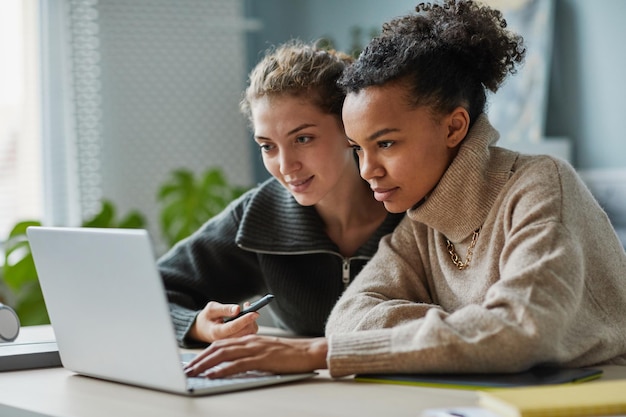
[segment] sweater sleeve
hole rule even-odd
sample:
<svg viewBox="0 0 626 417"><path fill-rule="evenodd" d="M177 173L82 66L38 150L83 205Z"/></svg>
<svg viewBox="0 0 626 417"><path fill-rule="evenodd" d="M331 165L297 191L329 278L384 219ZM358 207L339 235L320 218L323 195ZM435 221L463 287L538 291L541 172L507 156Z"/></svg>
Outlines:
<svg viewBox="0 0 626 417"><path fill-rule="evenodd" d="M164 283L177 339L180 345L186 347L196 346L186 337L198 313L209 301L214 300L224 303L239 302L265 291L255 254L240 249L235 242L241 212L244 206L241 199L230 205L222 212L208 221L197 231L189 237L179 242L158 260L158 267Z"/></svg>

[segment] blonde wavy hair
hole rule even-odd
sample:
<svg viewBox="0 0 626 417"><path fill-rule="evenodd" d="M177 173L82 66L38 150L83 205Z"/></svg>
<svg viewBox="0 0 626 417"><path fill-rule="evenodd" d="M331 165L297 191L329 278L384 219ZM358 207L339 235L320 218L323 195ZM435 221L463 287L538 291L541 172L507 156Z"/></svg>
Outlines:
<svg viewBox="0 0 626 417"><path fill-rule="evenodd" d="M324 112L335 115L341 118L341 111L345 95L343 89L336 83L344 70L354 60L349 55L333 50L326 50L319 47L314 43L308 44L298 40L293 40L268 50L263 58L249 74L249 84L245 91L244 96L240 104L241 111L251 122L251 103L261 97L287 95L309 99Z"/></svg>

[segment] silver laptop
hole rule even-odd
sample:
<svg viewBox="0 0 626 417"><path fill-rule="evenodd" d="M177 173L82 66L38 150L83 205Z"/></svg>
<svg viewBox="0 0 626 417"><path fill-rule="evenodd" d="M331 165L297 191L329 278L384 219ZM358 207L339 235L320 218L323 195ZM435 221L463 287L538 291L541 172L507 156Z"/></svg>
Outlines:
<svg viewBox="0 0 626 417"><path fill-rule="evenodd" d="M185 376L165 293L148 232L136 229L65 228L58 227L29 227L27 233L44 298L55 334L62 363L65 368L83 375L148 388L188 395L204 395L245 389L310 378L316 373L278 375L252 372L222 379L190 378Z"/></svg>

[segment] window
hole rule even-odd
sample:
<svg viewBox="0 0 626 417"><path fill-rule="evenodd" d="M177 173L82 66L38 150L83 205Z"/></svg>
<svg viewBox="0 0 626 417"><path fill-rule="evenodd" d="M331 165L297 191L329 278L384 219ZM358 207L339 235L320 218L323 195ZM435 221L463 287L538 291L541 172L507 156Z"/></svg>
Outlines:
<svg viewBox="0 0 626 417"><path fill-rule="evenodd" d="M40 120L40 104L38 64L37 0L3 0L0 4L0 56L2 60L0 67L0 142L0 241L4 240L16 222L28 219L40 219L43 211L42 196Z"/></svg>
<svg viewBox="0 0 626 417"><path fill-rule="evenodd" d="M148 228L158 237L158 207L155 200L159 185L176 169L185 168L198 172L220 165L229 180L238 185L251 185L251 141L244 117L238 112L238 105L245 83L245 35L249 27L243 16L242 2L231 0L127 0L100 2L93 0L0 0L0 55L4 59L0 71L0 240L4 240L11 227L19 220L33 219L52 226L76 226L99 211L103 199L113 201L120 214L137 209L148 217Z"/></svg>

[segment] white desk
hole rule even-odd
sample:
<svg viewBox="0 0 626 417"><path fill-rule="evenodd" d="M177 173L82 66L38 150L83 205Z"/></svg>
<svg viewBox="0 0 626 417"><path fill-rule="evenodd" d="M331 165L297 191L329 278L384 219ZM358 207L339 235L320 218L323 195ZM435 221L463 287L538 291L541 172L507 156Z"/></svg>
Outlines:
<svg viewBox="0 0 626 417"><path fill-rule="evenodd" d="M332 380L325 371L311 380L244 391L202 397L192 398L83 377L61 368L41 369L0 373L0 416L32 417L41 415L63 417L119 417L143 416L147 417L212 416L315 416L360 417L405 416L418 417L421 410L434 407L461 406L475 405L477 396L473 391L453 390L355 382L350 378ZM35 326L23 329L19 340L40 340L54 337L50 326ZM604 379L626 378L626 367L606 367Z"/></svg>

